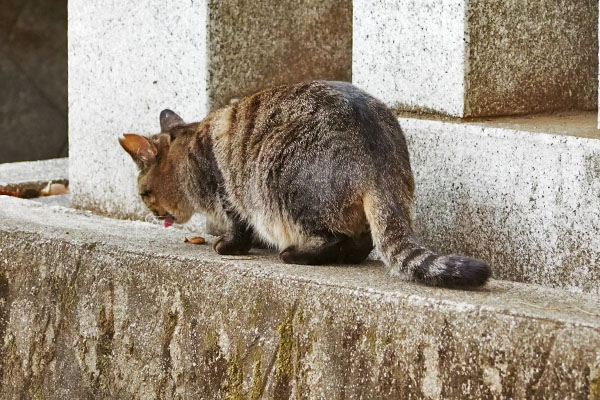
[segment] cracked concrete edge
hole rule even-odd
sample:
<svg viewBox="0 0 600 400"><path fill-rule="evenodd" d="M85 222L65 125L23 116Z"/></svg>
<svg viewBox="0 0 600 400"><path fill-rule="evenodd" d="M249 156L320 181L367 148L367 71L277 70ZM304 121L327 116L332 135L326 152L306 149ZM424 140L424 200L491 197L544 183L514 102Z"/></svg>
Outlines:
<svg viewBox="0 0 600 400"><path fill-rule="evenodd" d="M114 220L75 210L0 197L0 339L3 347L0 380L4 394L34 396L179 398L201 394L208 398L288 398L293 395L315 398L354 397L381 398L414 396L421 398L568 398L597 396L600 373L600 316L591 315L600 308L598 298L516 283L493 281L486 290L466 292L430 288L387 278L378 263L352 267L309 267L281 265L273 255L259 253L233 260L216 256L209 247L183 244L183 229L163 229L148 223Z"/></svg>

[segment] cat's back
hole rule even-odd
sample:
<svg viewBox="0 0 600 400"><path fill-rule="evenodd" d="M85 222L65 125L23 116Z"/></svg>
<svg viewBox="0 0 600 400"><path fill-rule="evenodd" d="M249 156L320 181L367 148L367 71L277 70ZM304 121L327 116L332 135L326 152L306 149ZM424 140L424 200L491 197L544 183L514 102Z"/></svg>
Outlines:
<svg viewBox="0 0 600 400"><path fill-rule="evenodd" d="M294 148L301 148L305 151L315 148L322 148L332 144L346 142L346 150L355 149L349 153L355 153L376 155L379 160L385 159L385 153L403 152L405 145L404 138L397 122L389 109L381 102L349 83L336 81L310 81L291 85L284 85L271 88L241 99L237 102L216 112L213 124L212 134L218 156L229 163L247 160L255 160L267 154L276 154Z"/></svg>
<svg viewBox="0 0 600 400"><path fill-rule="evenodd" d="M371 186L384 184L390 190L400 193L407 184L411 185L412 177L404 138L397 121L387 107L376 99L348 83L342 82L312 81L292 85L275 87L245 98L216 112L211 120L214 155L223 178L228 200L240 214L255 220L254 226L263 226L265 233L268 225L285 226L283 213L304 226L327 228L322 221L331 220L334 210L345 209L347 204L356 204Z"/></svg>

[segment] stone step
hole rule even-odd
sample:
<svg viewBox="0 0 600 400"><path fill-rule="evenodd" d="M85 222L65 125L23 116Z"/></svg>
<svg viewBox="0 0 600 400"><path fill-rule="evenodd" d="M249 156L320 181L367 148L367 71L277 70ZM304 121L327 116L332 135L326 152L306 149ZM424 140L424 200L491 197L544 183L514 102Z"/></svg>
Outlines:
<svg viewBox="0 0 600 400"><path fill-rule="evenodd" d="M95 398L362 398L432 398L455 399L507 398L599 398L600 389L600 303L597 297L524 284L493 280L483 291L463 291L432 288L388 278L376 261L362 266L310 266L282 265L273 254L255 253L245 257L218 257L209 246L184 244L184 230L131 221L116 220L79 211L8 197L0 197L0 390L8 398L20 397Z"/></svg>
<svg viewBox="0 0 600 400"><path fill-rule="evenodd" d="M600 134L596 127L596 112L573 112L560 114L494 119L471 122L408 117L400 117L399 121L407 137L416 184L416 224L425 243L440 252L469 254L491 262L496 278L539 284L581 292L600 294Z"/></svg>
<svg viewBox="0 0 600 400"><path fill-rule="evenodd" d="M34 194L46 186L50 182L68 184L68 158L60 158L56 159L10 163L0 163L0 191L8 193L16 192L18 188L22 195L26 194L28 190Z"/></svg>

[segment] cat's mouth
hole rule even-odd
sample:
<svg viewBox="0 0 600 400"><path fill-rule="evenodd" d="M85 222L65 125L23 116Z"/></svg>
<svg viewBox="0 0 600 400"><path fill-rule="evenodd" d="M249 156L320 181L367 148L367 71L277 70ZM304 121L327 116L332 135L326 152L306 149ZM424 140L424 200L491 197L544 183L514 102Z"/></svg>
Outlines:
<svg viewBox="0 0 600 400"><path fill-rule="evenodd" d="M167 228L172 225L176 222L176 217L170 214L168 214L164 216L159 217L164 221L164 227Z"/></svg>

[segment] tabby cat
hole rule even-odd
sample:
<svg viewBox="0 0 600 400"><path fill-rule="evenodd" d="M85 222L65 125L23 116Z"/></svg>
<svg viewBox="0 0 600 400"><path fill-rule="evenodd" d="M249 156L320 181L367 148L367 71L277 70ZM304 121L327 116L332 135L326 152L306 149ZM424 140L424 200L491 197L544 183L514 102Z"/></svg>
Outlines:
<svg viewBox="0 0 600 400"><path fill-rule="evenodd" d="M247 97L213 112L200 122L187 124L174 112L165 109L160 115L161 133L146 137L129 133L119 139L122 146L132 157L139 169L138 184L139 194L149 209L157 216L185 224L196 211L227 227L226 232L213 244L216 252L223 255L247 254L256 236L278 251L284 263L302 264L359 263L376 247L389 273L394 276L408 274L413 280L437 286L475 287L485 284L492 272L484 261L467 257L439 255L421 245L413 233L412 216L414 184L406 142L397 120L383 103L348 83L342 82L312 81L291 85L274 87Z"/></svg>

